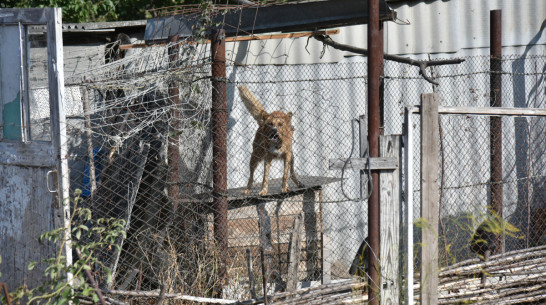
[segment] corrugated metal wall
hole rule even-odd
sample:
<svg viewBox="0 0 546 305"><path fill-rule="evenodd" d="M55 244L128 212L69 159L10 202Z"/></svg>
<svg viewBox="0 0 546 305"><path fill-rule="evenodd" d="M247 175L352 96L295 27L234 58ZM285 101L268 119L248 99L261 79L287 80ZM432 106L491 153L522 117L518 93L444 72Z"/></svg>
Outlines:
<svg viewBox="0 0 546 305"><path fill-rule="evenodd" d="M489 43L489 10L503 9L503 46L508 47L505 54L518 54L525 51L519 46L536 45L546 45L546 36L544 32L546 13L546 2L541 0L520 1L516 0L482 1L469 0L443 1L412 1L390 2L391 8L397 11L399 23L389 22L385 24L385 52L391 54L411 54L418 57L430 53L435 54L442 53L443 57L487 54ZM343 61L345 55L351 54L327 48L321 59L322 45L313 38L289 39L228 43L226 49L231 60L245 64L296 64ZM340 28L341 32L331 37L337 42L365 48L367 44L367 30L365 25ZM527 50L527 54L537 54L541 50L531 49Z"/></svg>

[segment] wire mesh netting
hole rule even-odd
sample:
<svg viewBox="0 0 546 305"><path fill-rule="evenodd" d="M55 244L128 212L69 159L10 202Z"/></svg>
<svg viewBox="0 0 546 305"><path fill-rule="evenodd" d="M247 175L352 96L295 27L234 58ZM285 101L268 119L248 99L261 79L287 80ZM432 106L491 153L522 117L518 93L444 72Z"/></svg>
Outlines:
<svg viewBox="0 0 546 305"><path fill-rule="evenodd" d="M544 229L545 175L543 162L545 117L541 115L517 116L466 115L444 114L440 112L439 123L439 220L438 237L440 266L445 270L443 274L446 278L440 280L441 300L448 302L465 301L485 303L508 299L512 302L540 302L544 297L544 284L542 280L546 267L542 262L544 258ZM440 86L435 89L441 106L454 106L487 107L491 103L489 57L471 57L456 68L434 68ZM501 91L502 107L533 108L545 108L543 69L545 62L543 57L505 56L502 61L502 76ZM414 152L413 166L414 182L414 245L420 244L421 232L425 226L419 218L421 208L420 193L420 135L421 117L415 113L412 127L415 137L412 145ZM399 109L419 99L421 80L393 78L386 81L386 103L401 102L393 105ZM415 273L420 271L420 247L416 246ZM483 296L493 291L502 293L503 297ZM502 175L497 181L494 177L494 171L500 169ZM466 288L464 292L453 291L453 287ZM494 145L500 145L501 149L494 152ZM395 130L401 125L393 125ZM480 283L486 284L480 289ZM395 115L393 122L398 122Z"/></svg>
<svg viewBox="0 0 546 305"><path fill-rule="evenodd" d="M251 298L248 265L253 265L253 281L259 287L265 275L269 293L286 289L288 285L303 287L320 283L325 273L334 280L351 278L349 271L357 250L365 237L367 218L364 200L360 199L360 173L346 170L341 184L342 170L329 170L329 160L358 154L358 126L354 120L365 113L365 62L357 63L284 66L227 66L227 156L228 254L220 252L216 239L216 199L222 196L214 191L214 144L210 60L202 46L181 42L176 45L143 49L132 55L67 79L66 85L73 90L81 114L68 118L71 188L82 190L83 205L92 211L94 220L112 217L126 220L125 230L128 236L115 240L120 247L101 251L98 281L110 289L149 291L167 286L167 292L181 292L189 295L214 296L221 280L218 274L222 259L226 257L228 282L223 283L223 297L240 299ZM265 171L260 163L257 167L249 194L245 194L253 151L252 143L259 125L244 106L237 87L245 85L270 115L275 111L292 114L291 120L285 122L293 131L292 151L294 171L302 185L290 180L288 191L282 189L284 166L282 160L273 160L269 174L269 187L265 196L259 196ZM112 279L107 280L105 266L112 271ZM178 59L174 59L172 51L177 49Z"/></svg>
<svg viewBox="0 0 546 305"><path fill-rule="evenodd" d="M326 278L336 281L352 278L362 261L358 254L367 234L367 203L361 191L361 172L330 168L330 160L359 156L359 128L355 120L366 113L366 61L300 65L242 65L227 61L226 79L212 79L209 45L183 39L175 44L122 51L118 41L100 50L106 58L87 59L85 72L67 73L65 93L68 155L71 195L81 190L79 205L73 209L89 208L92 218L75 218L73 226L84 224L93 234L73 235L74 243L89 244L106 238L101 232L107 218L121 219L123 234L110 238L108 247L96 249L97 262L93 267L95 281L106 290L146 292L155 296L161 291L196 296L218 296L241 300L263 295L261 286L265 281L268 293L315 285ZM490 204L490 116L442 115L440 121L440 267L452 267L467 261L474 262L484 248L472 251L472 237L480 224L489 219L500 221L487 209ZM544 117L502 117L502 246L491 255L544 245L546 236L546 207L544 203ZM390 62L385 65L384 134L402 134L404 107L420 104L420 93L436 91L443 106L489 106L489 56L468 57L461 65L436 67L429 72L441 84L434 88L420 77L417 69ZM263 166L257 166L253 183L246 195L252 156L259 147L252 144L258 130L264 123L254 118L245 107L238 86L246 86L268 113L281 110L291 138L293 165L274 159L267 175ZM508 57L503 58L503 107L544 108L544 56ZM226 85L226 153L226 193L215 192L215 141L212 97L215 91L211 80ZM30 90L30 133L33 140L50 141L48 88L37 77ZM516 274L544 291L544 281L536 283L544 273L544 248L534 248L531 262L518 263L523 272ZM227 201L227 249L222 248L217 238L219 229L217 202L222 198ZM415 147L414 176L419 177L419 118L415 122ZM288 178L288 190L283 186L286 166L292 166L301 186ZM285 145L283 135L264 132L263 136L274 139L271 145ZM420 211L419 184L416 178L413 210ZM81 61L79 54L67 52L65 58L66 63ZM267 194L259 194L264 176L270 177ZM31 58L31 68L42 65L45 57ZM490 274L505 276L506 271L500 268ZM419 229L416 225L414 241L419 244ZM280 147L266 147L274 151Z"/></svg>

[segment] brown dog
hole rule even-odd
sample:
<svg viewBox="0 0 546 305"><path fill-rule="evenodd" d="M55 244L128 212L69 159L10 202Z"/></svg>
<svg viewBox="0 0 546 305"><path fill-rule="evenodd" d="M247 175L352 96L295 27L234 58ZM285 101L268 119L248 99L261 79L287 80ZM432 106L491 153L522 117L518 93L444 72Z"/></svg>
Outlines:
<svg viewBox="0 0 546 305"><path fill-rule="evenodd" d="M289 174L298 187L303 187L303 184L298 180L294 170L294 164L292 148L293 136L294 129L291 123L292 113L285 113L281 111L276 111L268 114L261 104L245 86L239 86L240 95L247 109L257 121L259 126L253 142L253 149L250 161L250 174L245 194L249 194L254 178L254 172L260 161L264 160L264 173L261 192L260 190L259 195L266 195L268 190L268 179L271 163L273 159L282 159L284 162L284 172L282 180L282 192L289 192L288 182Z"/></svg>

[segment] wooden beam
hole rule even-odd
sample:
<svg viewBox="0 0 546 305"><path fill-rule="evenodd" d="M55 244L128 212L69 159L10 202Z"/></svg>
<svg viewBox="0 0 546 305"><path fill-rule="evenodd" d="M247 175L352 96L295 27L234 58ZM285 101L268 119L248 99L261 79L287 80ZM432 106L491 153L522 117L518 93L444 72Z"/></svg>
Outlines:
<svg viewBox="0 0 546 305"><path fill-rule="evenodd" d="M381 289L381 299L383 304L400 304L400 285L401 281L400 274L400 231L401 215L400 211L401 197L400 186L402 182L399 168L393 171L381 171L380 177L380 254L382 282ZM380 136L380 155L383 157L393 157L400 163L401 151L401 140L399 135L390 135L388 136Z"/></svg>
<svg viewBox="0 0 546 305"><path fill-rule="evenodd" d="M500 107L459 107L443 106L439 106L437 111L441 114L450 114L473 115L493 115L516 116L546 116L546 109L532 108L522 108ZM422 106L416 106L408 110L412 113L420 113Z"/></svg>
<svg viewBox="0 0 546 305"><path fill-rule="evenodd" d="M421 304L426 305L437 304L438 300L438 237L439 207L438 170L439 166L438 157L439 149L438 145L439 139L438 98L438 94L423 94L421 98L421 103L422 107L421 112L421 213L422 223L421 230L422 238L421 261L421 286L420 296Z"/></svg>
<svg viewBox="0 0 546 305"><path fill-rule="evenodd" d="M229 37L224 40L227 42L255 41L260 40L281 39L285 39L307 37L311 37L313 34L313 32L299 32L295 33L272 34L262 35L255 35L245 36ZM120 48L122 50L126 50L136 48L143 48L155 46L165 46L167 43L163 43L159 44L155 44L151 45L145 44L133 44L121 45ZM333 35L338 34L341 30L337 29L336 30L318 31L319 35ZM186 44L195 43L197 42L181 41L180 44ZM206 43L210 43L210 39L203 42Z"/></svg>
<svg viewBox="0 0 546 305"><path fill-rule="evenodd" d="M546 109L520 108L496 107L492 108L484 107L447 107L443 106L438 109L439 113L444 114L455 114L478 115L494 115L517 116L546 116Z"/></svg>
<svg viewBox="0 0 546 305"><path fill-rule="evenodd" d="M56 165L55 160L52 159L53 153L53 149L47 145L40 143L26 142L28 143L20 142L9 142L0 142L0 151L4 152L0 156L0 164L13 165L29 167L41 167L50 168Z"/></svg>
<svg viewBox="0 0 546 305"><path fill-rule="evenodd" d="M329 159L329 170L340 169L364 170L368 170L368 160L364 158L354 158L346 159L339 158L335 159ZM379 157L375 158L370 158L370 170L393 170L398 169L398 162L396 158L392 157Z"/></svg>

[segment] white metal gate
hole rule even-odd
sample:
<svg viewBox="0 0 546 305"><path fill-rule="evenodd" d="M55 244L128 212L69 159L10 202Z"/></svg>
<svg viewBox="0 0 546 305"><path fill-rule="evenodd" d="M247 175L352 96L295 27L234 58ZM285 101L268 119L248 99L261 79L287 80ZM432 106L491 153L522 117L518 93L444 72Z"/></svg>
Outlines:
<svg viewBox="0 0 546 305"><path fill-rule="evenodd" d="M0 282L6 282L9 289L13 290L22 285L32 288L43 280L43 269L37 268L29 272L27 267L28 263L55 255L58 245L37 242L39 235L52 229L62 227L69 228L70 208L68 201L68 185L65 120L63 90L64 90L63 69L61 8L44 8L42 9L0 9L0 251L1 261L0 268ZM31 41L37 38L47 43L48 65L49 112L39 120L37 115L38 109L31 105L32 75L30 75ZM31 26L46 26L47 35L37 37L30 32ZM69 239L64 248L68 263L72 262ZM34 135L37 128L45 129L48 136L39 138Z"/></svg>

